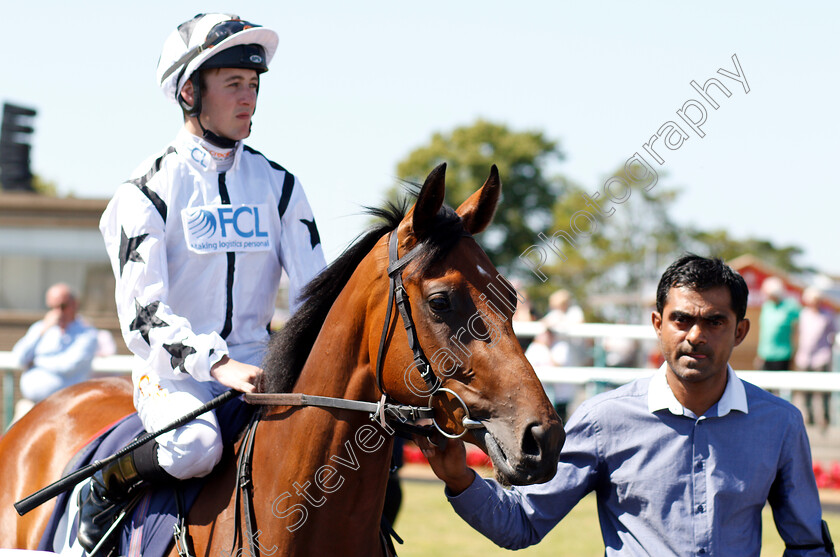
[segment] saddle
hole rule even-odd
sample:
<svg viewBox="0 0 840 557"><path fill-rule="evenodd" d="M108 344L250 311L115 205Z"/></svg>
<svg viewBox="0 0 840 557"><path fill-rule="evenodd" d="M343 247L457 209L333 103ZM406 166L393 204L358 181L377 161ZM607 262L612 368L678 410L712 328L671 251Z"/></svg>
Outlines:
<svg viewBox="0 0 840 557"><path fill-rule="evenodd" d="M206 482L206 478L195 478L147 490L118 532L118 554L127 557L162 557L167 554L174 540L173 532L177 531L180 515L186 515ZM63 475L67 475L93 462L111 456L145 431L138 415L133 413L107 428L105 432L88 443L75 455L66 468ZM78 515L73 511L75 506L74 491L68 491L58 497L54 509L38 547L42 551L57 551L75 541L78 524ZM227 451L232 446L251 419L255 408L236 397L215 410L222 434L223 443Z"/></svg>

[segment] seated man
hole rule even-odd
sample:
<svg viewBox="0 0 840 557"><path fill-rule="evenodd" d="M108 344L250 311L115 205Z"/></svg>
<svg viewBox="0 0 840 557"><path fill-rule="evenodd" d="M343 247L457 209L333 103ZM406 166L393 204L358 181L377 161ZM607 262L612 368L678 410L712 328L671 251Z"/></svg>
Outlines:
<svg viewBox="0 0 840 557"><path fill-rule="evenodd" d="M77 318L78 301L68 284L58 283L49 288L46 294L46 304L49 309L42 320L37 321L15 345L13 351L19 367L24 370L20 382L20 388L23 399L18 402L15 411L15 421L28 411L34 404L63 388L90 378L92 361L97 349L97 330Z"/></svg>
<svg viewBox="0 0 840 557"><path fill-rule="evenodd" d="M574 413L567 425L567 437L555 477L547 483L505 490L494 481L480 479L466 464L463 443L450 441L442 450L423 438L417 441L438 476L445 481L450 502L461 518L502 547L519 548L538 543L588 492L596 492L606 555L689 555L758 556L761 550L761 510L769 501L778 530L787 547L785 556L829 556L828 534L821 531L821 509L802 415L790 404L738 378L728 364L733 348L743 341L751 327L745 316L748 290L742 277L718 260L686 255L668 267L660 281L652 319L666 363L653 375L589 399Z"/></svg>

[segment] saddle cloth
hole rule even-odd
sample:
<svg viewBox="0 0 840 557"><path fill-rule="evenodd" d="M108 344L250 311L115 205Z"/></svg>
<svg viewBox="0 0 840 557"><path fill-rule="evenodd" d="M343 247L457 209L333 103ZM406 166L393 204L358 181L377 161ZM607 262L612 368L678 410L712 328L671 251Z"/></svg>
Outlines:
<svg viewBox="0 0 840 557"><path fill-rule="evenodd" d="M119 531L118 555L129 557L164 557L175 538L173 534L177 518L175 489L182 490L186 513L196 499L205 482L205 478L193 478L176 484L148 490ZM84 553L76 539L78 524L78 510L76 502L77 489L62 494L57 498L55 508L40 542L38 550L58 552L62 555L75 555L81 557ZM92 462L112 455L145 432L138 415L134 412L119 421L77 453L65 470L65 475L73 472ZM255 407L245 403L241 398L235 398L215 410L225 446L231 446L252 415Z"/></svg>

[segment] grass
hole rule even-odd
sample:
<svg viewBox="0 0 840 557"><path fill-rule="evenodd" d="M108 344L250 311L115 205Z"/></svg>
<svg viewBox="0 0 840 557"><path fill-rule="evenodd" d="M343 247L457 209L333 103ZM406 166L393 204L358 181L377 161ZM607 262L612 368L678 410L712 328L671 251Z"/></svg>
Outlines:
<svg viewBox="0 0 840 557"><path fill-rule="evenodd" d="M447 502L440 482L408 480L403 482L403 503L394 528L406 543L397 546L398 557L422 557L440 555L456 555L460 557L488 557L510 555L509 551L498 547L471 528L458 517ZM517 555L555 557L603 557L604 549L597 517L595 496L590 494L576 506L570 514L548 534L546 538L538 545L519 551ZM767 507L763 514L763 543L762 556L776 556L784 554L784 545L776 531L770 512ZM827 512L824 516L832 532L840 532L840 514Z"/></svg>

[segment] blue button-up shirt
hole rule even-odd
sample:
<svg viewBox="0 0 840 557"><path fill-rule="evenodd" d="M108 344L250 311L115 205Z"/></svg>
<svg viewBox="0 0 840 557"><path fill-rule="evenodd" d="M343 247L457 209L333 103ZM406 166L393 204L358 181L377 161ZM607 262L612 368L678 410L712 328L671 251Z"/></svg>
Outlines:
<svg viewBox="0 0 840 557"><path fill-rule="evenodd" d="M567 423L567 438L554 479L542 484L505 490L494 481L477 478L467 490L449 499L456 512L473 527L499 545L513 549L538 543L588 492L596 491L600 523L607 555L664 557L674 555L758 556L761 548L761 510L769 500L779 533L789 547L821 544L821 509L811 461L809 444L800 412L790 404L738 378L730 368L724 395L702 416L696 416L677 401L667 384L664 365L653 375L585 401ZM787 549L785 556L826 556L825 549Z"/></svg>
<svg viewBox="0 0 840 557"><path fill-rule="evenodd" d="M37 402L45 398L58 390L90 378L92 362L97 348L97 330L76 318L64 331L57 324L44 331L43 321L35 322L27 332L14 346L13 353L20 367L25 370L21 377L21 392L24 398Z"/></svg>

